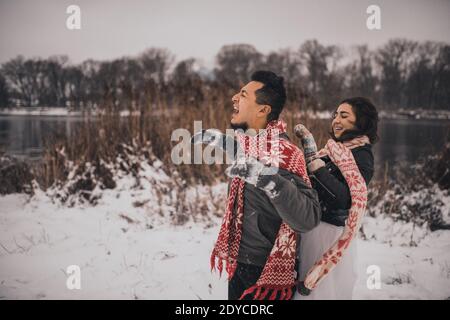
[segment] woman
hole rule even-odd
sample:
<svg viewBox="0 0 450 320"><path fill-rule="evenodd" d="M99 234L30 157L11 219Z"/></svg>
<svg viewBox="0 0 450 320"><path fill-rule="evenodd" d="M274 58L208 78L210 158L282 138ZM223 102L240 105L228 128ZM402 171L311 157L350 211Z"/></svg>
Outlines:
<svg viewBox="0 0 450 320"><path fill-rule="evenodd" d="M304 146L308 169L313 187L318 194L322 210L322 220L318 227L300 236L299 257L299 280L303 281L313 266L323 255L343 234L345 223L352 201L349 188L340 170L330 159L327 155L323 155L322 150L316 154L314 149L305 148L305 144L312 141L315 148L315 143L312 136L304 127L300 125L301 129L297 128L296 132L300 137ZM350 149L360 173L368 186L374 172L374 160L371 146L378 140L377 132L378 114L376 108L368 99L359 97L343 100L333 115L330 134L333 140L341 143ZM352 240L340 260L329 273L318 283L316 288L307 295L302 295L297 292L293 299L352 299L353 290L356 280L356 241Z"/></svg>

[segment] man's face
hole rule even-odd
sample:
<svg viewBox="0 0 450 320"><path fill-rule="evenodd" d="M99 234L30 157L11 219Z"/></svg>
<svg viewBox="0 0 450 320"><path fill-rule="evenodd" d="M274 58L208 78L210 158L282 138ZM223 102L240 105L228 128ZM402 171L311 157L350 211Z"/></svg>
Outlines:
<svg viewBox="0 0 450 320"><path fill-rule="evenodd" d="M245 130L249 128L255 128L256 123L258 118L261 118L261 111L264 106L257 104L256 100L256 96L255 92L259 89L263 87L263 83L254 81L251 81L241 89L239 93L235 94L232 98L233 106L233 114L231 120L231 126L236 129L239 128Z"/></svg>

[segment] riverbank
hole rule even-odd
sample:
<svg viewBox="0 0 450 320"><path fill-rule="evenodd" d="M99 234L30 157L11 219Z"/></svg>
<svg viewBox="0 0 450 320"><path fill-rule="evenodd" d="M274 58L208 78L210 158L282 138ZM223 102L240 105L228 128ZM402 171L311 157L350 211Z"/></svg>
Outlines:
<svg viewBox="0 0 450 320"><path fill-rule="evenodd" d="M0 116L37 116L60 117L96 117L103 112L96 109L76 110L63 107L30 107L28 108L12 108L0 109ZM400 109L391 111L381 110L378 115L382 119L418 119L441 120L450 120L450 110L446 109L433 110L417 109L412 110L406 109ZM331 119L332 115L332 111L326 111L306 110L299 113L301 118L307 117L311 119ZM120 116L126 117L131 115L136 116L140 116L140 111L119 110ZM175 109L172 109L166 113L180 112ZM158 113L158 114L162 113L161 109Z"/></svg>
<svg viewBox="0 0 450 320"><path fill-rule="evenodd" d="M73 117L77 118L82 117L95 117L105 112L97 109L76 110L63 107L31 107L27 108L12 108L0 109L0 116L35 116L58 117ZM128 110L123 110L119 111L119 116L129 116L130 114L134 116L140 115L140 111L135 111L131 112Z"/></svg>

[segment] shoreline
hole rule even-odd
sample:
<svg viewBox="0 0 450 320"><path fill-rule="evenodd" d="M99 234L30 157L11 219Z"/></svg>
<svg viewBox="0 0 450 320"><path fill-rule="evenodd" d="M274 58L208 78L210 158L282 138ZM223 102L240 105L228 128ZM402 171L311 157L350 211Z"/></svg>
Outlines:
<svg viewBox="0 0 450 320"><path fill-rule="evenodd" d="M64 107L31 107L29 108L12 108L0 109L0 116L6 117L25 116L40 117L38 116L53 117L84 118L93 116L96 117L102 110L94 110L90 109L81 111L77 110L69 110ZM399 119L410 120L450 120L450 110L441 109L437 110L430 110L418 109L410 110L400 109L389 113L384 110L379 111L379 115L380 119L389 119L395 120ZM312 119L330 119L333 113L329 111L316 111L308 109L308 110L299 112L300 116L307 116ZM129 116L131 112L128 110L120 110L120 116ZM141 111L133 111L131 114L135 116L139 116Z"/></svg>

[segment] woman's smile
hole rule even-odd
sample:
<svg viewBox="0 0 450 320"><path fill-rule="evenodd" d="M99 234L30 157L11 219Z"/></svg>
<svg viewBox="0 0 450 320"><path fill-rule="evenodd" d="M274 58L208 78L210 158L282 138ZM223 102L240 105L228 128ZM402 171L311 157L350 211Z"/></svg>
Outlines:
<svg viewBox="0 0 450 320"><path fill-rule="evenodd" d="M345 130L349 130L354 129L355 125L356 118L355 114L352 109L352 107L348 104L345 103L340 105L334 114L332 124L332 129L335 137L339 138L345 131Z"/></svg>

